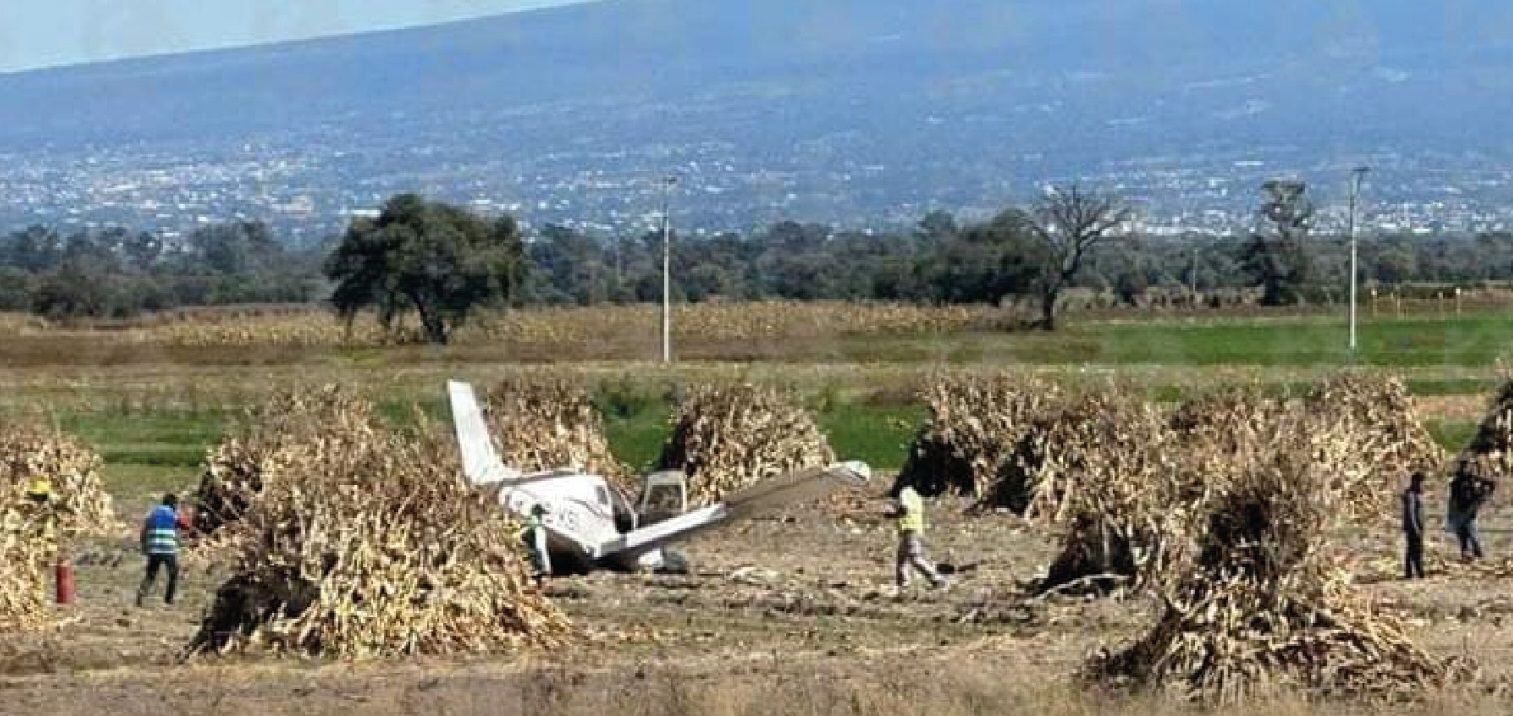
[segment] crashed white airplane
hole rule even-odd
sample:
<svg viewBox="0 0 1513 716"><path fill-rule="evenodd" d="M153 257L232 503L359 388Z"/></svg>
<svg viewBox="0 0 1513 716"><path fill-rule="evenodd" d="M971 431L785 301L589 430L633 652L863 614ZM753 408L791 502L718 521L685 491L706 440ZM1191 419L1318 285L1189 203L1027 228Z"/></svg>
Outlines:
<svg viewBox="0 0 1513 716"><path fill-rule="evenodd" d="M475 487L496 490L500 505L523 517L539 504L547 509L543 519L553 563L576 568L660 569L678 567L679 559L663 547L669 543L715 525L768 512L776 507L822 496L836 488L865 486L871 469L863 462L848 462L802 470L767 480L720 503L688 511L686 479L681 471L657 472L645 477L638 507L633 507L601 477L572 466L530 474L504 465L493 442L474 391L468 383L448 382L449 399L466 478Z"/></svg>

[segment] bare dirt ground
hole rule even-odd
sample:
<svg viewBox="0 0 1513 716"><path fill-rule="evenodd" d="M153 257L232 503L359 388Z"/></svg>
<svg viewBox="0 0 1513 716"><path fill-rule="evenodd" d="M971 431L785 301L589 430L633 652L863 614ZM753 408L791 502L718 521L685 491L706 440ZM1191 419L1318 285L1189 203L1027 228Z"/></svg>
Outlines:
<svg viewBox="0 0 1513 716"><path fill-rule="evenodd" d="M1124 640L1147 626L1154 610L1146 599L1036 598L1024 587L1055 554L1054 540L1009 515L964 516L955 504L938 504L929 538L935 558L957 570L955 585L941 592L921 585L899 596L891 595L892 525L873 517L837 518L816 507L703 535L683 547L695 563L691 575L596 574L553 579L547 590L584 630L582 643L556 652L371 664L330 663L254 656L211 658L184 664L177 659L222 575L202 558L188 558L179 604L130 607L141 564L127 533L78 547L78 604L59 608L60 626L42 633L0 636L0 712L11 714L108 712L128 714L515 713L1053 713L1167 712L1185 710L1180 704L1104 695L1078 685L1073 675L1090 650ZM1513 642L1513 569L1507 579L1472 572L1453 563L1447 538L1434 541L1431 578L1408 584L1397 579L1395 535L1388 528L1340 535L1364 591L1407 620L1420 644L1440 655L1464 654L1478 659L1488 679L1507 677L1506 655ZM1423 712L1498 713L1513 706L1473 689L1431 697ZM1311 705L1285 700L1256 705L1255 713L1353 712L1352 705ZM1493 556L1513 551L1507 513L1486 519Z"/></svg>

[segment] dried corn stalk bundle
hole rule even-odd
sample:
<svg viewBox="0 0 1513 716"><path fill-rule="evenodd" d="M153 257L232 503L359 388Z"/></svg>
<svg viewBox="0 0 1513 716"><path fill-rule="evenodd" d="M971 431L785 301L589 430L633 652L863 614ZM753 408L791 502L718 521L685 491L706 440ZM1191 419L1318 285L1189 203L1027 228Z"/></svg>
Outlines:
<svg viewBox="0 0 1513 716"><path fill-rule="evenodd" d="M704 505L720 501L724 496L769 478L808 467L823 466L834 461L834 453L810 414L777 389L742 384L693 388L678 408L672 437L664 446L659 461L659 469L680 469L689 477L689 505Z"/></svg>
<svg viewBox="0 0 1513 716"><path fill-rule="evenodd" d="M1143 586L1150 578L1167 570L1171 561L1178 558L1195 505L1179 500L1186 492L1182 460L1162 412L1153 406L1108 394L1091 394L1066 407L1033 437L1042 457L1036 474L1035 491L1026 514L1032 519L1065 527L1063 549L1040 586L1043 591L1065 591L1074 587L1104 589L1119 586Z"/></svg>
<svg viewBox="0 0 1513 716"><path fill-rule="evenodd" d="M116 525L110 498L98 476L99 456L70 437L32 425L11 423L0 426L0 632L41 628L51 623L48 594L50 567L57 557L61 542L78 535L106 533ZM51 499L41 504L28 498L29 483L37 476L45 476L51 481Z"/></svg>
<svg viewBox="0 0 1513 716"><path fill-rule="evenodd" d="M1264 395L1254 386L1225 386L1186 401L1168 416L1167 423L1173 442L1179 452L1179 471L1173 501L1201 513L1209 507L1216 495L1223 492L1249 469L1251 456L1257 445L1265 445L1268 434L1276 434L1280 427L1298 419L1299 411L1280 400ZM1189 521L1188 531L1196 529Z"/></svg>
<svg viewBox="0 0 1513 716"><path fill-rule="evenodd" d="M45 509L50 516L52 525L64 535L109 533L116 525L111 497L105 489L99 473L102 462L98 454L69 436L31 424L21 423L0 424L0 491L23 493L34 476L45 476L51 481L52 498Z"/></svg>
<svg viewBox="0 0 1513 716"><path fill-rule="evenodd" d="M1405 384L1397 377L1354 371L1342 371L1326 378L1314 385L1304 399L1304 409L1322 417L1332 425L1348 433L1347 439L1354 447L1340 468L1356 476L1345 495L1344 508L1359 518L1392 513L1397 492L1412 472L1420 471L1433 476L1444 463L1444 453L1420 421Z"/></svg>
<svg viewBox="0 0 1513 716"><path fill-rule="evenodd" d="M487 416L503 461L507 465L526 472L540 471L562 467L577 467L605 477L613 483L624 485L630 477L628 469L614 457L604 433L603 420L582 385L561 377L509 378L490 391L486 399Z"/></svg>
<svg viewBox="0 0 1513 716"><path fill-rule="evenodd" d="M1027 375L1004 374L989 375L961 374L943 376L926 387L923 397L931 414L915 438L897 481L901 485L911 485L923 494L934 495L949 492L970 495L983 503L1023 510L1025 500L997 502L1010 496L994 493L1010 468L1015 451L1034 422L1060 403L1061 389L1053 383Z"/></svg>
<svg viewBox="0 0 1513 716"><path fill-rule="evenodd" d="M1257 386L1225 386L1189 399L1172 411L1167 422L1173 444L1180 454L1181 475L1178 483L1179 491L1172 498L1175 502L1189 506L1206 506L1214 495L1223 490L1244 470L1249 453L1265 433L1275 433L1278 425L1297 419L1299 411L1282 400L1263 394Z"/></svg>
<svg viewBox="0 0 1513 716"><path fill-rule="evenodd" d="M21 489L10 489L0 496L0 632L30 630L45 626L49 621L47 593L47 566L52 562L57 550L57 532L47 527L48 516L40 509L23 499Z"/></svg>
<svg viewBox="0 0 1513 716"><path fill-rule="evenodd" d="M1032 420L999 472L999 479L988 496L993 504L1009 506L1044 524L1061 524L1067 515L1064 510L1069 494L1079 488L1087 470L1102 471L1105 462L1125 459L1139 461L1138 453L1125 450L1134 435L1122 431L1118 418L1125 417L1138 421L1133 433L1147 439L1159 436L1161 425L1147 426L1146 420L1158 418L1152 409L1111 389L1103 389L1075 397L1063 396L1054 404L1046 404L1042 413Z"/></svg>
<svg viewBox="0 0 1513 716"><path fill-rule="evenodd" d="M369 429L355 418L343 430L330 430L283 443L259 462L265 484L254 508L243 515L232 575L220 588L188 650L192 654L263 648L273 653L362 659L422 654L484 653L563 643L572 631L565 617L533 586L519 549L518 527L488 499L463 485L458 457L449 440L428 432L420 439Z"/></svg>
<svg viewBox="0 0 1513 716"><path fill-rule="evenodd" d="M1340 495L1340 513L1354 522L1371 522L1392 514L1399 483L1414 469L1430 471L1439 463L1441 451L1418 421L1405 387L1398 379L1343 372L1315 385L1300 404L1266 396L1255 386L1226 387L1190 400L1174 411L1170 424L1190 450L1235 454L1251 448L1245 443L1255 426L1308 418L1323 428L1313 436L1314 458L1320 462L1318 474L1328 483L1322 487Z"/></svg>
<svg viewBox="0 0 1513 716"><path fill-rule="evenodd" d="M1264 689L1279 687L1300 689L1320 695L1391 699L1410 697L1427 685L1440 685L1467 672L1464 665L1435 659L1412 644L1394 621L1378 615L1349 592L1346 575L1326 555L1324 537L1346 494L1324 473L1331 469L1319 452L1340 435L1318 419L1292 414L1236 437L1247 449L1224 456L1237 470L1201 513L1190 561L1161 583L1162 613L1153 630L1119 653L1101 652L1088 664L1088 676L1152 688L1166 688L1192 699L1215 704L1236 704Z"/></svg>
<svg viewBox="0 0 1513 716"><path fill-rule="evenodd" d="M291 444L307 442L317 437L333 440L361 440L379 430L378 418L371 404L335 386L327 386L319 389L289 392L274 396L265 404L249 412L240 434L228 438L208 452L205 468L195 493L194 532L200 535L214 535L223 527L239 520L251 509L267 485L268 477L263 471L264 459Z"/></svg>
<svg viewBox="0 0 1513 716"><path fill-rule="evenodd" d="M1223 438L1234 428L1276 419L1290 409L1282 400L1265 395L1258 385L1227 385L1202 393L1182 402L1170 415L1169 425L1180 437Z"/></svg>

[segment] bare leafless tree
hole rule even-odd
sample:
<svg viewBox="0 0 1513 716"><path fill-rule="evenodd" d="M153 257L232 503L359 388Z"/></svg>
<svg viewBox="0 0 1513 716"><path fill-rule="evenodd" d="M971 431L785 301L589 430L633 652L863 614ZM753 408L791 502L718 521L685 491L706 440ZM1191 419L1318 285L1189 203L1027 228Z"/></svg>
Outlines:
<svg viewBox="0 0 1513 716"><path fill-rule="evenodd" d="M1096 247L1107 239L1115 228L1133 219L1133 211L1114 195L1085 190L1074 184L1066 188L1053 187L1036 210L1033 233L1042 244L1045 252L1039 284L1043 329L1055 330L1057 304L1062 293L1075 279Z"/></svg>

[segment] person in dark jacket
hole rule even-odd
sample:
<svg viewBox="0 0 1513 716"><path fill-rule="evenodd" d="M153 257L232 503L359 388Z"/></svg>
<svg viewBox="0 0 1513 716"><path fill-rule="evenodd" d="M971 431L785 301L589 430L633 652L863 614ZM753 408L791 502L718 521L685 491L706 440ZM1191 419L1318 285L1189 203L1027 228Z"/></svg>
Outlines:
<svg viewBox="0 0 1513 716"><path fill-rule="evenodd" d="M1405 579L1421 578L1425 576L1423 564L1423 552L1424 526L1422 500L1422 487L1425 476L1420 472L1414 472L1411 477L1409 486L1402 495L1402 527L1405 539Z"/></svg>
<svg viewBox="0 0 1513 716"><path fill-rule="evenodd" d="M1495 482L1473 475L1468 465L1461 464L1450 484L1447 514L1447 526L1449 531L1456 535L1460 545L1462 561L1481 560L1484 555L1479 539L1477 520L1479 510L1495 489Z"/></svg>
<svg viewBox="0 0 1513 716"><path fill-rule="evenodd" d="M544 522L544 518L548 512L545 506L538 503L532 507L520 535L524 543L532 565L532 575L538 586L542 586L546 578L552 575L548 537Z"/></svg>

